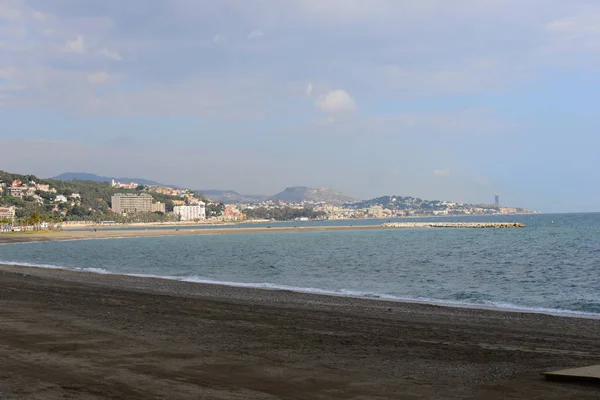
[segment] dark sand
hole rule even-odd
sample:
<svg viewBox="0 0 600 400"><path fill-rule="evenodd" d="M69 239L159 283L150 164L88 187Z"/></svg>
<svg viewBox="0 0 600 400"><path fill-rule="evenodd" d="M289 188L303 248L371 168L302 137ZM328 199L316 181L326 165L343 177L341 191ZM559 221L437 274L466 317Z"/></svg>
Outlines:
<svg viewBox="0 0 600 400"><path fill-rule="evenodd" d="M542 371L600 363L600 320L453 308L196 284L162 280L43 269L0 266L0 399L379 399L600 399L600 385L549 382L541 376Z"/></svg>

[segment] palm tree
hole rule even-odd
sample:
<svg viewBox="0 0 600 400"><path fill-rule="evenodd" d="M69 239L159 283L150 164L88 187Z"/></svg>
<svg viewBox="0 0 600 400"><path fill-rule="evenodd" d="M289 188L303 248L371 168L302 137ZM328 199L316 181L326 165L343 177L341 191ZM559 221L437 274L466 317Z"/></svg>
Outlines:
<svg viewBox="0 0 600 400"><path fill-rule="evenodd" d="M0 221L0 226L2 229L3 231L4 227L12 225L12 220L7 218L1 218Z"/></svg>
<svg viewBox="0 0 600 400"><path fill-rule="evenodd" d="M29 220L29 221L33 227L34 230L37 231L40 229L40 226L39 226L42 220L42 216L36 211L35 211L30 215Z"/></svg>
<svg viewBox="0 0 600 400"><path fill-rule="evenodd" d="M49 222L51 231L52 230L59 230L59 224L61 221L58 217L53 215L49 217Z"/></svg>

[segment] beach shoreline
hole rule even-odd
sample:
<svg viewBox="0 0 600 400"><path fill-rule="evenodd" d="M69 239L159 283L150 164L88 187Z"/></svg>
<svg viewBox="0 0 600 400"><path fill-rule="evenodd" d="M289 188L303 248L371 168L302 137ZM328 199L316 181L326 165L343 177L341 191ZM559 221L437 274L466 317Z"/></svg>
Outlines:
<svg viewBox="0 0 600 400"><path fill-rule="evenodd" d="M115 228L137 228L142 229L148 227L174 227L172 228L195 226L207 226L216 227L223 226L246 225L251 226L256 224L269 223L274 222L269 220L228 221L200 220L199 221L157 222L144 222L124 223L104 224L91 221L73 222L67 222L61 224L63 230L78 230L82 229L110 227Z"/></svg>
<svg viewBox="0 0 600 400"><path fill-rule="evenodd" d="M0 267L0 398L34 398L44 392L50 399L68 395L88 399L110 398L321 399L335 398L422 399L437 398L538 399L593 399L600 393L598 386L563 384L545 381L540 374L547 370L600 363L600 320L450 307L194 283L149 278L13 266Z"/></svg>
<svg viewBox="0 0 600 400"><path fill-rule="evenodd" d="M375 220L385 220L389 222L394 221L398 222L419 219L437 219L442 220L448 218L467 218L475 216L479 217L483 215L414 215L410 216L396 216L392 218L377 218L373 217L361 218L344 218L320 220L320 219L306 221L258 219L254 220L222 221L207 220L195 221L163 222L117 223L113 225L102 225L98 223L90 221L79 221L64 223L61 228L67 230L107 226L122 228L126 228L135 227L139 228L150 227L176 227L199 226L227 226L236 225L240 226L270 223L275 225L280 224L300 222L304 222L341 221L348 223ZM540 215L543 213L532 212L528 213L493 214L488 216L495 217Z"/></svg>
<svg viewBox="0 0 600 400"><path fill-rule="evenodd" d="M44 275L46 270L62 271L69 273L95 274L120 278L124 280L128 278L172 281L187 284L205 286L221 286L229 288L239 288L243 290L251 290L291 293L302 295L346 298L360 301L389 303L396 304L411 304L436 307L465 309L498 312L536 314L558 317L591 319L600 321L600 314L569 310L538 308L521 306L505 307L483 304L454 302L435 299L397 298L383 294L379 295L368 295L348 294L324 289L312 288L291 287L272 285L268 286L254 283L242 282L231 282L204 280L189 279L185 277L171 277L167 276L127 273L118 273L96 268L84 269L76 269L53 265L42 265L14 262L9 263L0 261L0 270L22 273L26 272L31 275ZM91 279L84 279L88 283Z"/></svg>
<svg viewBox="0 0 600 400"><path fill-rule="evenodd" d="M93 229L85 230L43 231L34 232L30 231L26 232L12 232L0 233L0 243L9 243L43 241L52 241L86 239L126 238L137 237L178 236L247 233L292 232L335 231L358 230L374 230L395 229L376 225L369 225L365 226L340 226L280 227L250 227L228 228L211 228L185 229L181 228L165 229L122 229L104 230L100 228L95 231Z"/></svg>
<svg viewBox="0 0 600 400"><path fill-rule="evenodd" d="M84 230L76 230L48 231L6 232L0 233L0 244L7 243L43 241L75 240L80 239L141 237L160 236L171 236L250 233L285 232L343 231L352 230L383 230L406 229L447 229L446 227L436 226L428 227L429 223L409 223L403 226L399 224L387 225L353 225L331 226L281 226L225 228L221 227L199 228L191 228L169 227L173 229L112 229L92 228ZM462 223L449 223L451 229L474 229L468 225L458 226ZM476 225L497 225L516 226L522 224L510 223L472 223Z"/></svg>

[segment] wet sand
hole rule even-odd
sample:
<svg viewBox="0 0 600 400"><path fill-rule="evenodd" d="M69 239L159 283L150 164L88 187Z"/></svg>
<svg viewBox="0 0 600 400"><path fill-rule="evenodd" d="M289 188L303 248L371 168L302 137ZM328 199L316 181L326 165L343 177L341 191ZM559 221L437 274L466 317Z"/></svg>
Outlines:
<svg viewBox="0 0 600 400"><path fill-rule="evenodd" d="M386 399L600 399L600 386L545 381L541 371L600 363L600 320L444 307L188 283L164 280L45 269L4 266L0 268L0 399Z"/></svg>

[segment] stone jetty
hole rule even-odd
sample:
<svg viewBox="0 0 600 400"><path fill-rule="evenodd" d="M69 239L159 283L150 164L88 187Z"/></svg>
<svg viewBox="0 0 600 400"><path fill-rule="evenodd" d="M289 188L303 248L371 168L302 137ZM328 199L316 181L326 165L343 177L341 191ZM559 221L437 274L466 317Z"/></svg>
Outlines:
<svg viewBox="0 0 600 400"><path fill-rule="evenodd" d="M510 222L388 222L381 225L386 228L523 228L526 226L522 223Z"/></svg>

